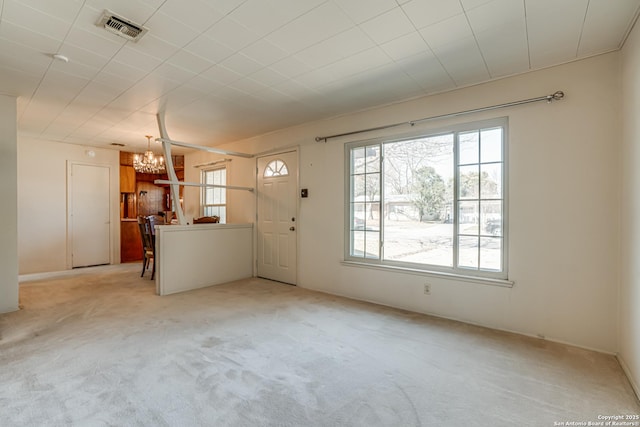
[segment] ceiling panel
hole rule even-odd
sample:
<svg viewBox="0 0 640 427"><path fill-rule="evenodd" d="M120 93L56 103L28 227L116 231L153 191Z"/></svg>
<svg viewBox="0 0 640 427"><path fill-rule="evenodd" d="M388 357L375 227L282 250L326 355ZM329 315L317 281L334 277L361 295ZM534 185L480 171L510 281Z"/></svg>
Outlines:
<svg viewBox="0 0 640 427"><path fill-rule="evenodd" d="M185 24L161 12L156 12L144 25L153 31L153 36L166 42L172 45L183 47L198 36L202 32L196 30Z"/></svg>
<svg viewBox="0 0 640 427"><path fill-rule="evenodd" d="M274 86L273 89L274 89L290 97L298 100L304 102L312 102L312 100L320 95L320 92L313 89L296 80L291 80Z"/></svg>
<svg viewBox="0 0 640 427"><path fill-rule="evenodd" d="M432 93L444 90L455 88L455 82L444 68L438 58L430 52L423 52L403 59L396 62L400 69L408 75L427 93Z"/></svg>
<svg viewBox="0 0 640 427"><path fill-rule="evenodd" d="M248 28L250 28L260 36L264 36L274 31L315 8L324 2L323 0L283 0L279 2L279 7L274 7L273 3L267 2L263 0L249 0L241 5L230 14L230 17Z"/></svg>
<svg viewBox="0 0 640 427"><path fill-rule="evenodd" d="M393 0L334 0L337 5L357 24L359 24L398 7L398 4Z"/></svg>
<svg viewBox="0 0 640 427"><path fill-rule="evenodd" d="M385 43L414 31L413 25L403 10L399 8L395 8L390 11L376 17L360 25L364 32L374 41L378 44Z"/></svg>
<svg viewBox="0 0 640 427"><path fill-rule="evenodd" d="M62 109L68 101L72 99L86 87L90 80L81 78L52 68L48 70L47 74L42 80L36 92L35 97L43 96L46 98L51 98L57 100Z"/></svg>
<svg viewBox="0 0 640 427"><path fill-rule="evenodd" d="M390 41L381 45L381 47L393 60L399 60L425 52L430 52L430 49L421 34L417 32L412 32L403 36Z"/></svg>
<svg viewBox="0 0 640 427"><path fill-rule="evenodd" d="M145 54L138 50L136 50L129 46L123 46L111 59L119 63L129 65L127 66L133 67L148 73L158 67L163 61L153 56ZM75 59L75 56L71 56Z"/></svg>
<svg viewBox="0 0 640 427"><path fill-rule="evenodd" d="M165 110L171 135L194 142L220 143L334 115L455 88L570 61L619 48L636 17L640 0L269 0L0 0L0 93L18 95L19 132L74 143L99 145L117 141L132 149L145 146L144 133L156 133L155 113ZM128 41L94 25L105 8L150 29L138 42ZM53 60L52 55L58 52L70 58L68 63Z"/></svg>
<svg viewBox="0 0 640 427"><path fill-rule="evenodd" d="M528 70L529 66L529 55L527 41L527 30L524 6L524 2L515 2L511 0L495 0L489 2L485 2L468 11L467 16L471 27L490 74L492 78L514 74ZM496 19L500 23L496 26Z"/></svg>
<svg viewBox="0 0 640 427"><path fill-rule="evenodd" d="M182 50L188 52L207 60L213 63L217 63L230 56L235 52L233 49L225 45L206 35L203 34L193 40Z"/></svg>
<svg viewBox="0 0 640 427"><path fill-rule="evenodd" d="M30 31L13 23L3 20L0 24L0 44L4 44L5 41L10 41L18 45L21 45L38 51L44 54L49 54L56 53L61 43L59 41L40 33ZM16 55L21 52L16 51Z"/></svg>
<svg viewBox="0 0 640 427"><path fill-rule="evenodd" d="M84 107L91 106L100 106L108 104L116 98L118 94L114 93L111 87L93 81L88 84L78 93L75 105ZM78 110L81 108L74 108Z"/></svg>
<svg viewBox="0 0 640 427"><path fill-rule="evenodd" d="M459 1L441 0L412 0L402 5L402 8L413 23L418 29L443 21L452 17L464 13Z"/></svg>
<svg viewBox="0 0 640 427"><path fill-rule="evenodd" d="M40 80L40 76L27 74L20 69L13 69L0 65L0 93L13 96L22 96L18 99L30 100L29 96L35 91Z"/></svg>
<svg viewBox="0 0 640 427"><path fill-rule="evenodd" d="M567 0L560 2L553 0L526 1L526 12L531 66L537 68L549 66L564 61L572 60L576 58L581 33L589 0Z"/></svg>
<svg viewBox="0 0 640 427"><path fill-rule="evenodd" d="M273 44L263 39L261 39L243 49L241 52L248 57L264 66L268 66L282 59L286 58L289 54Z"/></svg>
<svg viewBox="0 0 640 427"><path fill-rule="evenodd" d="M490 76L485 64L484 60L473 37L468 37L433 49L434 53L447 72L458 86L462 86L472 84L478 81L484 81L489 80Z"/></svg>
<svg viewBox="0 0 640 427"><path fill-rule="evenodd" d="M296 58L313 68L317 68L327 65L375 46L369 37L359 28L352 28L314 45L302 51L296 53Z"/></svg>
<svg viewBox="0 0 640 427"><path fill-rule="evenodd" d="M71 22L63 20L28 6L21 1L11 0L5 0L2 13L2 19L36 33L45 34L49 37L59 41L63 40L71 26Z"/></svg>
<svg viewBox="0 0 640 427"><path fill-rule="evenodd" d="M260 63L255 61L249 57L241 53L236 53L223 61L219 64L224 67L240 75L249 75L259 70L264 67Z"/></svg>
<svg viewBox="0 0 640 427"><path fill-rule="evenodd" d="M364 51L335 62L319 69L314 70L304 75L296 77L296 80L312 88L316 88L347 77L387 64L392 61L378 46Z"/></svg>
<svg viewBox="0 0 640 427"><path fill-rule="evenodd" d="M208 2L203 0L191 0L187 2L183 0L167 0L159 2L161 5L160 12L191 28L195 33L201 33L210 27L216 22L223 18L224 14ZM147 25L155 26L150 20ZM155 32L155 28L151 29Z"/></svg>
<svg viewBox="0 0 640 427"><path fill-rule="evenodd" d="M500 26L474 33L491 77L492 78L510 75L527 71L529 68L529 58L527 46L526 29L524 19L520 22L508 22Z"/></svg>
<svg viewBox="0 0 640 427"><path fill-rule="evenodd" d="M213 81L217 83L224 84L229 84L242 78L243 76L221 65L217 65L206 70L200 74L200 76Z"/></svg>
<svg viewBox="0 0 640 427"><path fill-rule="evenodd" d="M525 17L525 13L524 2L520 1L506 0L493 0L482 4L470 10L466 13L469 23L475 33L491 30L497 27L501 27L513 22L517 22L522 24L524 29Z"/></svg>
<svg viewBox="0 0 640 427"><path fill-rule="evenodd" d="M27 6L38 11L68 23L73 23L83 5L84 1L80 0L49 0L45 1L39 0L21 0L18 2L25 6Z"/></svg>
<svg viewBox="0 0 640 427"><path fill-rule="evenodd" d="M251 78L259 82L268 87L271 87L283 82L289 80L289 78L278 72L267 67L260 70L250 75Z"/></svg>
<svg viewBox="0 0 640 427"><path fill-rule="evenodd" d="M101 71L107 73L112 74L118 76L127 81L131 83L134 83L145 77L149 72L133 67L128 64L114 60L109 62Z"/></svg>
<svg viewBox="0 0 640 427"><path fill-rule="evenodd" d="M227 16L223 19L215 23L205 34L209 36L212 39L226 46L234 51L238 51L255 42L261 38L257 33Z"/></svg>
<svg viewBox="0 0 640 427"><path fill-rule="evenodd" d="M86 30L77 27L73 27L69 32L65 40L65 45L70 45L91 51L96 54L107 58L111 58L126 44L124 39L116 38L111 40L101 36L101 32L97 27Z"/></svg>
<svg viewBox="0 0 640 427"><path fill-rule="evenodd" d="M179 50L166 61L166 63L192 72L193 73L198 74L214 66L214 62L209 61L203 58L183 50Z"/></svg>
<svg viewBox="0 0 640 427"><path fill-rule="evenodd" d="M101 14L104 9L107 9L116 14L122 16L135 23L140 24L144 24L157 10L157 6L144 1L128 0L86 0L86 5L100 11Z"/></svg>
<svg viewBox="0 0 640 427"><path fill-rule="evenodd" d="M252 95L258 92L268 89L269 87L257 81L250 78L243 78L236 81L229 85L229 87L233 88L248 94Z"/></svg>
<svg viewBox="0 0 640 427"><path fill-rule="evenodd" d="M129 45L133 50L141 52L154 57L162 61L167 60L180 50L180 46L170 43L169 41L161 39L152 34L146 34L137 42Z"/></svg>
<svg viewBox="0 0 640 427"><path fill-rule="evenodd" d="M104 69L94 77L93 81L110 87L111 89L116 95L132 86L135 82L121 75L117 69L118 74L114 74L107 72Z"/></svg>
<svg viewBox="0 0 640 427"><path fill-rule="evenodd" d="M423 28L420 32L424 39L431 48L434 49L438 48L443 49L452 44L460 40L464 40L473 37L473 33L465 15L457 15L455 16Z"/></svg>
<svg viewBox="0 0 640 427"><path fill-rule="evenodd" d="M293 56L289 56L271 65L270 68L290 78L294 78L298 76L306 73L312 71L312 67L311 67L300 60Z"/></svg>
<svg viewBox="0 0 640 427"><path fill-rule="evenodd" d="M147 76L156 76L160 77L164 80L170 80L180 85L184 84L191 79L196 76L195 72L188 70L184 68L178 67L169 63L165 62L154 70Z"/></svg>
<svg viewBox="0 0 640 427"><path fill-rule="evenodd" d="M458 15L424 28L420 32L448 74L457 85L467 85L477 81L488 80L490 76L476 39L465 15Z"/></svg>
<svg viewBox="0 0 640 427"><path fill-rule="evenodd" d="M490 3L495 0L461 0L462 5L465 10L469 11L477 7ZM517 1L520 2L524 3L524 1L520 0Z"/></svg>
<svg viewBox="0 0 640 427"><path fill-rule="evenodd" d="M636 16L636 10L639 3L635 0L616 0L616 8L612 9L610 0L590 0L579 45L578 55L583 56L619 48L621 42L625 36L630 24ZM616 23L622 23L625 25L616 25Z"/></svg>
<svg viewBox="0 0 640 427"><path fill-rule="evenodd" d="M267 40L273 43L289 53L295 53L316 43L320 42L348 29L353 25L352 21L332 2L327 2L312 10L266 36Z"/></svg>
<svg viewBox="0 0 640 427"><path fill-rule="evenodd" d="M41 51L23 46L16 43L0 39L0 65L17 70L26 70L25 72L40 77L44 74L51 64L52 58L50 55L42 53ZM10 81L0 82L9 85Z"/></svg>

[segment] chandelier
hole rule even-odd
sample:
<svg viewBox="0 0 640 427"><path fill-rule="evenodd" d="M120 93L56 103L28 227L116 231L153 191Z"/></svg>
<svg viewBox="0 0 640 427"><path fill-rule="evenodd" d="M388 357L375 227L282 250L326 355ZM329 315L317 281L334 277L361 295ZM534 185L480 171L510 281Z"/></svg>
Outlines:
<svg viewBox="0 0 640 427"><path fill-rule="evenodd" d="M166 171L164 159L162 155L158 156L155 156L150 147L150 141L152 137L151 135L145 135L148 141L147 151L143 154L134 154L133 165L135 172L155 174L160 174Z"/></svg>

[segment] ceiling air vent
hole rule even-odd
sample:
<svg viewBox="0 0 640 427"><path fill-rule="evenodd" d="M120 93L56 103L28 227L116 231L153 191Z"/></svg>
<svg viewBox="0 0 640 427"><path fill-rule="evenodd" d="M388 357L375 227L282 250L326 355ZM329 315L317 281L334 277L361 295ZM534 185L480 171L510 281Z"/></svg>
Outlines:
<svg viewBox="0 0 640 427"><path fill-rule="evenodd" d="M148 29L142 26L124 18L116 15L108 10L104 10L104 11L100 18L96 23L97 26L101 27L110 32L131 41L137 42L148 30Z"/></svg>

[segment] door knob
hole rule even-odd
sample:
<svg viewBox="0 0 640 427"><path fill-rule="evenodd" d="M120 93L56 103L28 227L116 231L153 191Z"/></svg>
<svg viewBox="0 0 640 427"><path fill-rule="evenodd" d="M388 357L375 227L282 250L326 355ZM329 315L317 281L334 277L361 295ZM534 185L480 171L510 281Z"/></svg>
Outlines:
<svg viewBox="0 0 640 427"><path fill-rule="evenodd" d="M295 227L293 226L292 226L288 229L291 231L295 231Z"/></svg>

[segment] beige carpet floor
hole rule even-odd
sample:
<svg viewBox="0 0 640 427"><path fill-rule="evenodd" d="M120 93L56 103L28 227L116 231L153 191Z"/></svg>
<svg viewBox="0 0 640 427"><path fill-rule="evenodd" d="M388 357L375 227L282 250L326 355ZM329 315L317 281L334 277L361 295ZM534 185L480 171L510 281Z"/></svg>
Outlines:
<svg viewBox="0 0 640 427"><path fill-rule="evenodd" d="M0 316L0 426L552 426L556 423L598 421L598 415L640 414L640 407L617 361L612 356L408 312L340 298L260 279L251 279L165 297L155 297L153 281L139 278L139 264L82 269L73 273L21 282L21 311Z"/></svg>

